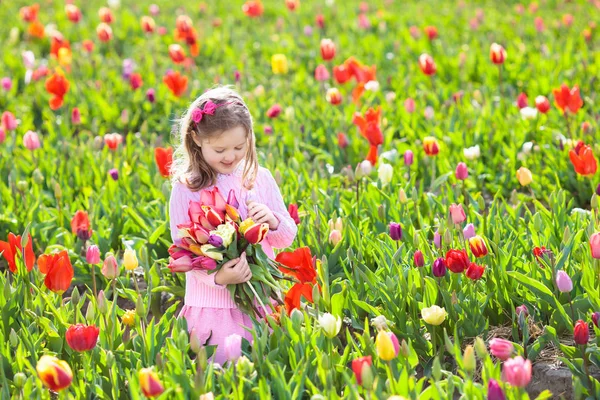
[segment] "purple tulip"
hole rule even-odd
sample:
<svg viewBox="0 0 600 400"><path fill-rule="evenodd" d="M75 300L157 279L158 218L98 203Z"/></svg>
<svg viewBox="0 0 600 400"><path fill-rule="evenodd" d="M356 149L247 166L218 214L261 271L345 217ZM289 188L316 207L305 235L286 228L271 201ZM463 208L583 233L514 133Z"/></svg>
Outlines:
<svg viewBox="0 0 600 400"><path fill-rule="evenodd" d="M563 293L571 292L573 288L573 284L572 281L568 275L563 271L561 270L557 272L556 281L557 288Z"/></svg>
<svg viewBox="0 0 600 400"><path fill-rule="evenodd" d="M463 234L466 241L467 240L475 236L476 236L475 228L473 224L472 223L468 223L463 230Z"/></svg>
<svg viewBox="0 0 600 400"><path fill-rule="evenodd" d="M436 248L441 248L441 236L437 230L434 234L434 238L433 241Z"/></svg>
<svg viewBox="0 0 600 400"><path fill-rule="evenodd" d="M441 258L439 258L435 260L432 268L432 272L435 277L442 277L446 275L446 271L447 269L444 258L439 257Z"/></svg>
<svg viewBox="0 0 600 400"><path fill-rule="evenodd" d="M223 240L220 236L216 235L210 235L208 240L208 244L210 244L215 247L221 247L223 244Z"/></svg>
<svg viewBox="0 0 600 400"><path fill-rule="evenodd" d="M499 384L496 380L492 379L491 379L488 384L488 395L487 399L490 400L505 400L505 396Z"/></svg>
<svg viewBox="0 0 600 400"><path fill-rule="evenodd" d="M594 312L591 317L592 319L593 324L597 327L599 327L600 316L600 312Z"/></svg>
<svg viewBox="0 0 600 400"><path fill-rule="evenodd" d="M237 334L233 334L226 337L224 342L225 352L225 356L229 361L234 362L238 360L241 356L241 349L242 337Z"/></svg>
<svg viewBox="0 0 600 400"><path fill-rule="evenodd" d="M397 241L402 239L402 230L401 225L395 222L391 222L389 226L389 234L392 239Z"/></svg>
<svg viewBox="0 0 600 400"><path fill-rule="evenodd" d="M409 166L413 164L414 156L413 152L410 150L406 150L404 154L404 162L406 166Z"/></svg>
<svg viewBox="0 0 600 400"><path fill-rule="evenodd" d="M109 174L112 178L113 180L117 181L119 177L119 173L117 169L116 168L112 168L114 169L109 170Z"/></svg>
<svg viewBox="0 0 600 400"><path fill-rule="evenodd" d="M135 66L135 64L133 60L129 58L123 60L122 67L122 77L125 79L129 79L134 70Z"/></svg>
<svg viewBox="0 0 600 400"><path fill-rule="evenodd" d="M149 88L146 93L146 98L150 103L154 103L155 101L155 89L151 88Z"/></svg>

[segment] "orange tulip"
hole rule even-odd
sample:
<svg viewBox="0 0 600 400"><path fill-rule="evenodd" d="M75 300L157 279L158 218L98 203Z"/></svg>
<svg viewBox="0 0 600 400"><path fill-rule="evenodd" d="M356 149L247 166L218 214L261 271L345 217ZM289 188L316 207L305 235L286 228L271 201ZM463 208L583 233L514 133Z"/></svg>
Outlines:
<svg viewBox="0 0 600 400"><path fill-rule="evenodd" d="M28 236L27 243L23 251L21 236L10 233L8 235L8 241L0 241L0 252L7 262L11 272L16 273L17 271L16 261L15 258L19 253L22 260L23 258L28 272L32 270L35 262L35 255L32 246L32 239L30 233Z"/></svg>
<svg viewBox="0 0 600 400"><path fill-rule="evenodd" d="M493 63L498 65L503 64L506 58L507 54L505 49L500 45L496 43L493 43L490 48L490 59Z"/></svg>
<svg viewBox="0 0 600 400"><path fill-rule="evenodd" d="M242 11L248 16L253 18L258 17L262 15L264 11L264 8L261 1L259 0L249 0L244 3L242 7Z"/></svg>
<svg viewBox="0 0 600 400"><path fill-rule="evenodd" d="M179 71L169 71L163 78L163 82L167 85L170 90L175 96L179 97L185 92L187 88L188 79L185 75L180 75Z"/></svg>
<svg viewBox="0 0 600 400"><path fill-rule="evenodd" d="M301 304L301 297L303 297L309 302L313 303L313 291L314 283L296 283L286 294L284 300L285 307L289 316L294 309L299 309Z"/></svg>
<svg viewBox="0 0 600 400"><path fill-rule="evenodd" d="M383 143L383 135L379 126L381 109L379 107L375 109L369 108L363 117L360 113L356 112L353 116L352 122L358 127L361 134L365 139L367 139L370 145L370 149L366 159L370 161L372 165L375 165L377 161L377 147Z"/></svg>
<svg viewBox="0 0 600 400"><path fill-rule="evenodd" d="M576 84L571 90L566 84L562 84L560 88L556 89L553 89L553 93L555 100L555 104L557 108L566 113L567 111L574 114L583 106L583 102L580 96L579 88Z"/></svg>
<svg viewBox="0 0 600 400"><path fill-rule="evenodd" d="M430 76L435 74L437 69L435 63L433 59L429 54L423 53L419 58L419 66L424 74Z"/></svg>
<svg viewBox="0 0 600 400"><path fill-rule="evenodd" d="M163 148L157 147L159 148L155 148L155 160L160 173L164 177L170 177L170 170L172 162L173 155L173 151L172 147Z"/></svg>
<svg viewBox="0 0 600 400"><path fill-rule="evenodd" d="M571 161L573 165L576 172L577 173L585 176L590 175L590 176L595 174L597 170L597 162L593 154L592 148L581 141L579 141L574 149L570 150L569 155Z"/></svg>
<svg viewBox="0 0 600 400"><path fill-rule="evenodd" d="M92 231L90 227L90 223L88 213L82 210L78 210L72 218L71 223L72 233L76 234L78 238L84 241L88 240L92 236Z"/></svg>
<svg viewBox="0 0 600 400"><path fill-rule="evenodd" d="M314 265L316 260L311 256L310 248L306 247L302 247L292 251L285 251L277 254L275 261L280 264L279 267L280 271L287 275L293 276L295 278L301 283L316 283L317 273Z"/></svg>
<svg viewBox="0 0 600 400"><path fill-rule="evenodd" d="M28 28L28 34L32 36L33 37L40 38L44 38L45 34L45 29L43 25L43 24L36 20L36 21L31 22Z"/></svg>
<svg viewBox="0 0 600 400"><path fill-rule="evenodd" d="M97 26L96 31L99 40L103 42L107 42L111 40L113 36L112 28L106 23L102 22Z"/></svg>
<svg viewBox="0 0 600 400"><path fill-rule="evenodd" d="M82 45L85 50L89 53L90 53L93 51L94 47L94 42L88 39L82 41Z"/></svg>
<svg viewBox="0 0 600 400"><path fill-rule="evenodd" d="M41 272L46 275L44 282L45 286L50 290L58 294L62 294L69 288L74 275L74 271L66 249L57 253L41 255L38 260L38 267Z"/></svg>
<svg viewBox="0 0 600 400"><path fill-rule="evenodd" d="M50 108L55 111L63 105L64 97L68 90L70 85L69 82L62 73L56 72L46 80L45 85L46 91L54 96L49 101Z"/></svg>
<svg viewBox="0 0 600 400"><path fill-rule="evenodd" d="M185 60L185 52L181 45L177 44L171 44L168 51L171 59L174 63L179 64L184 62Z"/></svg>
<svg viewBox="0 0 600 400"><path fill-rule="evenodd" d="M60 49L65 48L69 50L71 50L69 41L64 38L60 33L56 33L52 36L51 41L51 46L50 51L51 55L58 58L59 56Z"/></svg>

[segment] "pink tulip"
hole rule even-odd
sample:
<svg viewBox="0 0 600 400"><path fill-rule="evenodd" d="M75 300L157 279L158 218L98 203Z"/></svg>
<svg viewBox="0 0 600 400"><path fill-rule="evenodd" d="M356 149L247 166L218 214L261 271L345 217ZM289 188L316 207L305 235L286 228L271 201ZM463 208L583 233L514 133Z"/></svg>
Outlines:
<svg viewBox="0 0 600 400"><path fill-rule="evenodd" d="M441 248L441 236L439 232L437 230L434 234L434 238L433 241L436 248Z"/></svg>
<svg viewBox="0 0 600 400"><path fill-rule="evenodd" d="M328 70L326 66L322 64L321 64L316 67L315 72L315 79L318 81L325 81L329 79L330 75Z"/></svg>
<svg viewBox="0 0 600 400"><path fill-rule="evenodd" d="M415 111L416 105L414 99L410 98L407 98L404 102L404 107L407 113L412 113Z"/></svg>
<svg viewBox="0 0 600 400"><path fill-rule="evenodd" d="M455 171L455 175L457 179L462 180L464 180L468 178L468 170L467 166L464 162L460 162L457 166Z"/></svg>
<svg viewBox="0 0 600 400"><path fill-rule="evenodd" d="M4 77L1 79L1 83L2 87L5 91L10 91L10 90L12 87L12 82L10 78L8 77Z"/></svg>
<svg viewBox="0 0 600 400"><path fill-rule="evenodd" d="M473 224L472 223L468 223L463 230L463 235L466 241L473 237L476 236L475 228Z"/></svg>
<svg viewBox="0 0 600 400"><path fill-rule="evenodd" d="M600 232L595 232L597 233L592 234L590 238L590 244L591 254L594 259L600 259Z"/></svg>
<svg viewBox="0 0 600 400"><path fill-rule="evenodd" d="M523 359L520 355L514 358L506 361L503 366L503 379L508 383L514 386L522 388L527 386L531 380L532 370L532 365L530 361Z"/></svg>
<svg viewBox="0 0 600 400"><path fill-rule="evenodd" d="M23 143L26 148L32 151L35 150L41 146L39 138L36 132L30 130L25 133L25 134L23 138Z"/></svg>
<svg viewBox="0 0 600 400"><path fill-rule="evenodd" d="M228 361L234 362L238 360L241 356L241 349L242 337L237 334L233 334L226 337L224 342L225 352L225 356Z"/></svg>
<svg viewBox="0 0 600 400"><path fill-rule="evenodd" d="M490 341L490 352L496 357L504 361L508 359L512 354L514 350L514 346L512 342L504 339L495 338Z"/></svg>
<svg viewBox="0 0 600 400"><path fill-rule="evenodd" d="M5 129L9 131L15 130L17 126L17 122L15 116L10 111L6 111L2 114L1 121L1 122Z"/></svg>
<svg viewBox="0 0 600 400"><path fill-rule="evenodd" d="M566 272L562 270L561 270L557 272L556 279L556 285L560 292L565 293L571 292L573 288L573 284L572 281Z"/></svg>
<svg viewBox="0 0 600 400"><path fill-rule="evenodd" d="M340 231L335 229L331 231L329 237L329 242L335 246L342 240L342 235Z"/></svg>
<svg viewBox="0 0 600 400"><path fill-rule="evenodd" d="M462 207L462 205L458 204L454 204L450 205L450 213L454 224L460 224L466 220L466 215Z"/></svg>
<svg viewBox="0 0 600 400"><path fill-rule="evenodd" d="M99 250L97 246L96 245L92 245L87 249L86 254L86 262L89 264L98 264L101 262Z"/></svg>
<svg viewBox="0 0 600 400"><path fill-rule="evenodd" d="M1 125L0 128L0 144L4 142L6 138L6 134L4 129Z"/></svg>
<svg viewBox="0 0 600 400"><path fill-rule="evenodd" d="M275 105L271 106L267 112L267 116L270 118L275 118L281 113L282 109L282 107L278 104L273 104Z"/></svg>
<svg viewBox="0 0 600 400"><path fill-rule="evenodd" d="M71 121L73 125L79 125L81 122L81 117L80 110L76 107L74 108L73 109L71 115Z"/></svg>
<svg viewBox="0 0 600 400"><path fill-rule="evenodd" d="M113 279L117 277L119 273L119 269L118 264L114 256L109 252L104 261L101 272L107 279Z"/></svg>

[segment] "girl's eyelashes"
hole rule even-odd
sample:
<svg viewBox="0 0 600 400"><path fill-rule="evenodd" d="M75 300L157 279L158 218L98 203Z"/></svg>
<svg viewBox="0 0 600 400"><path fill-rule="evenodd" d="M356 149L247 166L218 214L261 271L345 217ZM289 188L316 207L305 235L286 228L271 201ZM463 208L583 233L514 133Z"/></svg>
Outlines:
<svg viewBox="0 0 600 400"><path fill-rule="evenodd" d="M216 153L221 154L225 151L223 150L215 150ZM239 151L243 149L243 147L238 147L234 148L235 150Z"/></svg>

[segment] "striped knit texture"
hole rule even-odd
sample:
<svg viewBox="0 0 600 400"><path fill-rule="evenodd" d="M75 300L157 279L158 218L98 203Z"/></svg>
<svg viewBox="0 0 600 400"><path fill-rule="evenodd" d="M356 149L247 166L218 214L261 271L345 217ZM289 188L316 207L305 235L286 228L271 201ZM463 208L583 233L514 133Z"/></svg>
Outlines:
<svg viewBox="0 0 600 400"><path fill-rule="evenodd" d="M263 167L259 168L256 181L253 189L249 191L242 186L242 162L232 174L218 174L216 186L225 199L233 189L239 204L239 210L242 220L247 217L246 201L251 200L264 204L270 209L279 221L278 229L270 231L261 243L263 249L269 257L274 258L273 248L281 249L288 247L292 244L297 232L297 227L294 221L290 216L285 205L278 186L269 170ZM214 280L215 273L209 274L204 271L191 271L186 273L185 305L196 307L225 308L237 308L226 286L217 285ZM171 235L174 242L179 242L177 225L189 222L188 207L190 201L200 201L200 192L193 192L185 185L181 183L175 183L172 189L169 210ZM211 189L215 186L211 186L206 189Z"/></svg>

